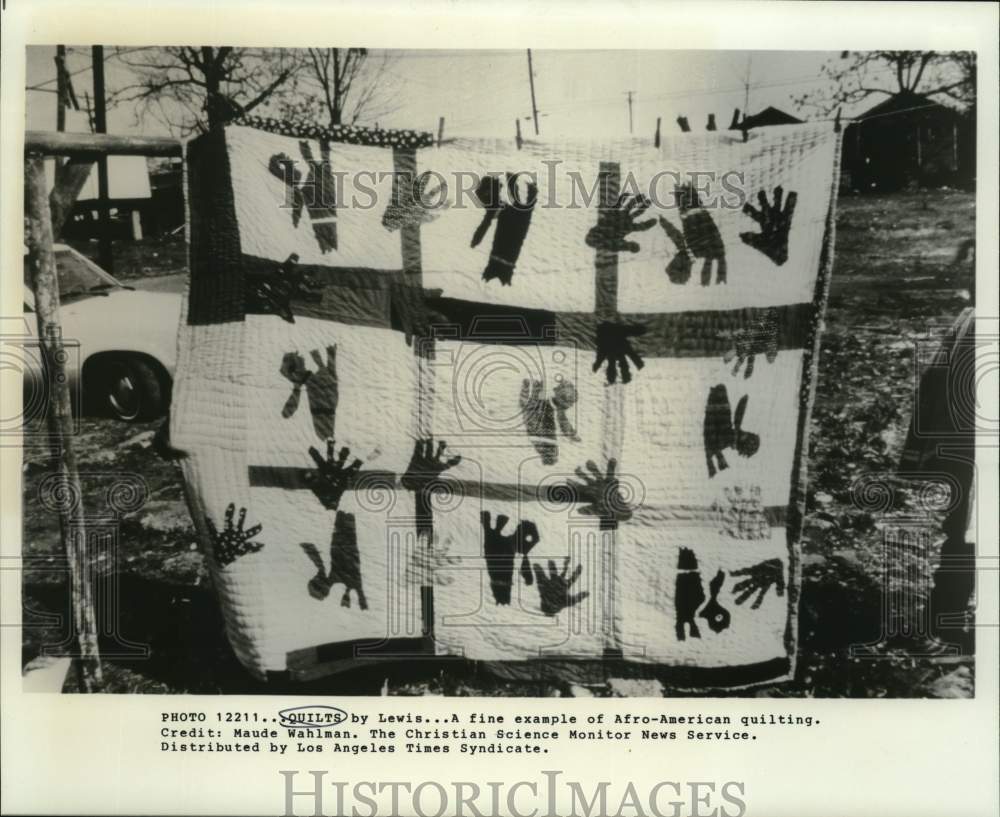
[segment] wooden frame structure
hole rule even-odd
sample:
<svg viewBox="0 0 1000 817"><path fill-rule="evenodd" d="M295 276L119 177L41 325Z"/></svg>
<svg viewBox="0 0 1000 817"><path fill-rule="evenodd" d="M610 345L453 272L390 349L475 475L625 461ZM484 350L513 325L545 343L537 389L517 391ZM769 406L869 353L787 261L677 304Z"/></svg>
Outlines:
<svg viewBox="0 0 1000 817"><path fill-rule="evenodd" d="M81 691L96 692L103 682L92 588L89 582L92 575L87 550L81 487L74 449L70 391L65 369L66 356L63 345L59 312L59 289L53 243L89 175L91 167L102 158L113 155L182 156L182 144L174 139L74 133L28 131L25 135L25 179L24 196L28 276L35 300L37 331L48 378L47 418L54 458L63 488L60 515L61 536L69 567L72 608L72 625L78 648L77 670ZM47 156L64 157L68 160L57 165L54 189L49 193L44 164Z"/></svg>

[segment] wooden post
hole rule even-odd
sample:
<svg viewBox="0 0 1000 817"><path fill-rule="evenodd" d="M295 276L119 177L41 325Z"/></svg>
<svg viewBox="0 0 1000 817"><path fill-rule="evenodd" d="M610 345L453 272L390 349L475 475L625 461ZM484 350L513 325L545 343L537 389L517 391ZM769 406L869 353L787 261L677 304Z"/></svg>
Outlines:
<svg viewBox="0 0 1000 817"><path fill-rule="evenodd" d="M515 119L516 133L516 145L518 150L520 150L522 146L523 142L520 123L519 119Z"/></svg>
<svg viewBox="0 0 1000 817"><path fill-rule="evenodd" d="M65 367L66 355L63 346L59 313L59 294L48 192L42 155L30 153L25 160L25 214L27 221L28 264L30 284L34 294L38 336L48 377L48 423L54 456L65 498L60 507L60 524L63 543L70 571L70 589L72 601L72 621L79 648L77 666L80 688L87 692L96 691L103 681L98 645L91 579L93 572L89 563L82 502L82 491L73 448L73 424L70 392Z"/></svg>
<svg viewBox="0 0 1000 817"><path fill-rule="evenodd" d="M531 49L529 48L527 51L529 78L531 101L535 137L539 135L538 108L537 108L534 83L534 78Z"/></svg>
<svg viewBox="0 0 1000 817"><path fill-rule="evenodd" d="M439 119L437 137L437 146L440 147L442 142L445 124L445 117L441 116Z"/></svg>
<svg viewBox="0 0 1000 817"><path fill-rule="evenodd" d="M66 50L65 45L57 45L56 51L55 61L57 73L57 111L56 130L60 132L65 131L65 115L68 98L65 64Z"/></svg>
<svg viewBox="0 0 1000 817"><path fill-rule="evenodd" d="M659 148L661 139L661 117L657 117L656 124L656 128L654 138L654 147Z"/></svg>
<svg viewBox="0 0 1000 817"><path fill-rule="evenodd" d="M52 230L54 238L58 238L88 177L94 163L92 159L70 158L61 164L57 164L55 175L55 183L49 198Z"/></svg>
<svg viewBox="0 0 1000 817"><path fill-rule="evenodd" d="M108 161L106 154L98 157L98 209L100 222L99 235L99 255L102 267L109 272L113 272L113 248L111 234L111 218L109 196ZM97 133L102 134L106 133L106 109L104 71L104 55L103 46L95 45L92 49L92 63L94 90L94 128Z"/></svg>
<svg viewBox="0 0 1000 817"><path fill-rule="evenodd" d="M44 155L67 156L71 158L87 158L92 162L100 155L182 156L181 143L175 139L164 137L150 137L79 133L58 133L47 131L27 130L25 134L25 153L39 153Z"/></svg>

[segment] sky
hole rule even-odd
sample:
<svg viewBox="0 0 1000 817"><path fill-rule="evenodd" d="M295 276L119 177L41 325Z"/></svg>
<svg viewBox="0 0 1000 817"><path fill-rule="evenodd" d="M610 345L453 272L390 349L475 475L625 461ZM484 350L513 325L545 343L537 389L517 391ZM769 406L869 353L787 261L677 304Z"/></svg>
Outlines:
<svg viewBox="0 0 1000 817"><path fill-rule="evenodd" d="M657 117L663 117L663 129L676 128L676 116L687 115L693 129L703 128L709 113L715 113L719 128L728 126L734 108L743 108L747 75L750 80L750 112L772 105L805 118L809 113L795 109L793 97L822 83L819 69L837 52L719 51L567 51L541 50L532 52L541 138L584 136L588 138L620 136L629 134L628 90L633 92L633 134L652 137ZM381 79L396 104L391 113L379 112L378 123L383 127L403 127L436 132L439 117L445 117L445 136L514 137L516 118L520 118L525 137L533 137L527 50L443 51L392 51ZM27 128L55 129L55 47L37 46L27 48ZM108 111L108 132L155 134L168 133L166 126L147 115L137 123L133 106L122 106ZM81 106L85 91L93 94L90 47L70 47L67 62ZM130 71L113 58L106 61L106 81L109 89L128 82Z"/></svg>

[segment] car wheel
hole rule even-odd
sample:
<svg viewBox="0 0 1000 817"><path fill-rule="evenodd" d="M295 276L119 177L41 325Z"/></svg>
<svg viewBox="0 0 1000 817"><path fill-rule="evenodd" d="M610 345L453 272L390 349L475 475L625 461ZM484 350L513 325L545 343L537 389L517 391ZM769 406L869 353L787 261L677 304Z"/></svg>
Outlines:
<svg viewBox="0 0 1000 817"><path fill-rule="evenodd" d="M132 421L152 418L161 415L164 409L163 388L157 373L150 365L139 359L126 357L116 357L105 362L102 367L104 376L101 399L103 406L114 417L121 420Z"/></svg>

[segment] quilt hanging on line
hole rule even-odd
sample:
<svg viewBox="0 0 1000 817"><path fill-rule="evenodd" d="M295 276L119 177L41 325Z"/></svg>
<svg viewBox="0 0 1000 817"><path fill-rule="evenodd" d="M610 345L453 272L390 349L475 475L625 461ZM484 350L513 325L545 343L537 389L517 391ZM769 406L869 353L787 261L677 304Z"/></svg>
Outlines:
<svg viewBox="0 0 1000 817"><path fill-rule="evenodd" d="M809 417L830 268L840 135L831 122L723 132L610 142L456 139L440 145L413 131L297 129L259 120L203 136L187 146L191 273L171 415L171 443L182 452L189 502L214 577L234 651L255 676L347 666L370 659L452 656L491 662L498 671L530 676L561 666L647 665L680 688L730 688L789 678L795 669L799 552Z"/></svg>

